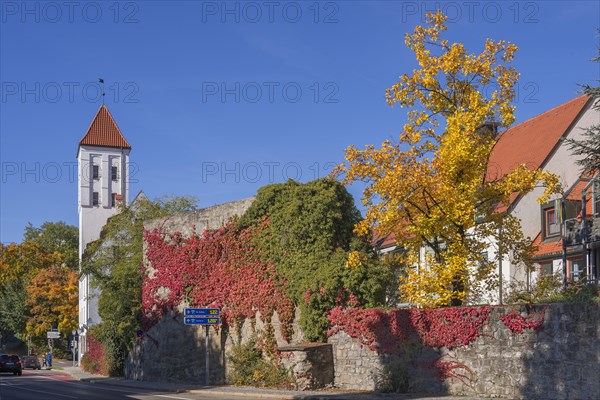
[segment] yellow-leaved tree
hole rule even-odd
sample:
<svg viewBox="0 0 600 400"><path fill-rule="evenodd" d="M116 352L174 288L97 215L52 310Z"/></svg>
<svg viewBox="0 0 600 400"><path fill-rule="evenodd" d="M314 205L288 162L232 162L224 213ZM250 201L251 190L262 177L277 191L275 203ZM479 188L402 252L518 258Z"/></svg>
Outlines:
<svg viewBox="0 0 600 400"><path fill-rule="evenodd" d="M497 284L492 272L497 260L482 256L490 240L495 242L500 254L510 254L514 262L531 265L532 242L523 236L518 220L506 213L498 212L500 206L509 204L511 195L529 193L537 184L546 186L542 200L560 189L557 176L538 170L533 171L522 165L497 180L485 179L489 157L495 142L494 123L506 128L514 122L514 86L518 78L518 72L509 65L518 47L511 43L487 39L481 54L469 54L462 43L451 43L442 38L446 17L439 11L427 14L426 26L417 26L412 34L407 34L405 44L414 52L419 68L401 76L399 81L386 91L388 105L397 104L408 109L407 120L397 142L385 141L380 148L368 144L363 151L351 145L344 154L347 162L336 169L346 184L356 181L364 181L363 203L367 208L365 219L355 227L358 234L365 234L372 230L381 235L394 234L398 245L405 250L402 257L408 268L407 276L401 278L401 292L404 298L417 306L434 307L462 304L482 290L488 290ZM487 94L486 87L497 89Z"/></svg>

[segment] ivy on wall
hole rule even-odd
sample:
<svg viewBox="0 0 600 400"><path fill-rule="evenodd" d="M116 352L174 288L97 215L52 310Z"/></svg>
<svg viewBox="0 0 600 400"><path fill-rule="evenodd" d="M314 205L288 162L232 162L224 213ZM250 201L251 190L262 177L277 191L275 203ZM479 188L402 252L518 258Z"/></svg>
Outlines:
<svg viewBox="0 0 600 400"><path fill-rule="evenodd" d="M381 261L372 250L368 238L358 239L352 230L360 215L351 196L341 184L331 179L319 179L305 184L289 181L283 184L269 185L259 189L255 202L238 221L230 221L225 227L185 238L179 233L166 235L157 230L144 233L149 268L145 273L142 292L142 307L147 326L152 325L168 310L183 302L193 306L214 306L223 308L224 322L230 324L254 317L257 310L268 321L275 310L279 313L284 338L290 338L295 306L301 309L301 326L306 339L312 341L324 341L329 324L326 314L337 305L344 304L353 296L362 304L373 307L395 304L398 281L398 265L388 259ZM355 254L359 262L348 268L347 263L350 254Z"/></svg>
<svg viewBox="0 0 600 400"><path fill-rule="evenodd" d="M276 310L281 322L281 332L284 338L291 338L291 325L294 315L294 308L292 303L285 295L286 282L278 276L274 266L261 260L259 252L250 239L266 229L270 223L266 220L258 226L238 230L235 221L219 229L204 231L201 236L193 235L185 239L178 233L171 235L165 235L158 230L145 231L145 239L147 246L146 257L152 267L146 272L142 292L142 304L146 327L155 323L161 318L165 311L185 302L191 306L212 306L222 308L223 323L229 325L241 322L246 318L254 318L256 311L260 311L261 317L268 321Z"/></svg>

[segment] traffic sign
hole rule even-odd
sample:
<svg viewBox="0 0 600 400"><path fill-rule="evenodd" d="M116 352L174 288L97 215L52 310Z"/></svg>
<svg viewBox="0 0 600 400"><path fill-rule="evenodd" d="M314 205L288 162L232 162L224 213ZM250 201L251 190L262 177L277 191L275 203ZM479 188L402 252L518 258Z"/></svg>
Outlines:
<svg viewBox="0 0 600 400"><path fill-rule="evenodd" d="M220 318L216 317L185 317L184 320L184 324L189 325L219 325L220 323Z"/></svg>
<svg viewBox="0 0 600 400"><path fill-rule="evenodd" d="M200 317L202 316L207 317L219 317L220 315L220 309L218 308L185 308L184 310L184 314L187 318L189 316Z"/></svg>
<svg viewBox="0 0 600 400"><path fill-rule="evenodd" d="M48 331L47 334L47 338L50 339L56 339L60 338L60 332L50 331Z"/></svg>

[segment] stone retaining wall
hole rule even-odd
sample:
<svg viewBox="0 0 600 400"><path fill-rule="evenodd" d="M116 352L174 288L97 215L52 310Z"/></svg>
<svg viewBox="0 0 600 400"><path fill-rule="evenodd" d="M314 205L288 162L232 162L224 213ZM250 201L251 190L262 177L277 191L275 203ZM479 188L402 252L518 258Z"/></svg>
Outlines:
<svg viewBox="0 0 600 400"><path fill-rule="evenodd" d="M285 346L279 347L284 365L292 371L296 381L297 390L309 390L333 386L334 380L334 373L332 348L331 344L315 343Z"/></svg>
<svg viewBox="0 0 600 400"><path fill-rule="evenodd" d="M544 323L540 330L527 329L521 334L513 334L498 317L516 309L509 306L493 308L490 317L490 324L484 327L482 335L469 345L452 350L424 348L411 350L410 359L398 356L377 354L344 332L339 332L328 339L332 345L335 371L335 385L340 388L366 390L404 388L412 391L437 392L471 396L533 399L600 399L600 304L556 304L535 307L539 309L546 307ZM454 372L460 377L448 378L442 383L431 368L418 368L422 366L432 365L436 361L453 361L458 366ZM519 311L526 312L525 307L519 307Z"/></svg>

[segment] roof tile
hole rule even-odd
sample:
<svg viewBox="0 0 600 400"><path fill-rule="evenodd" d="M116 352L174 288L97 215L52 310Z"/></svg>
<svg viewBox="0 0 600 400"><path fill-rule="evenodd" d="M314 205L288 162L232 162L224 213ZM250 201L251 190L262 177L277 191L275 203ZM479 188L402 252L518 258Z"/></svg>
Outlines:
<svg viewBox="0 0 600 400"><path fill-rule="evenodd" d="M560 139L579 114L583 110L589 99L588 95L582 95L508 129L501 134L491 153L486 176L486 180L491 181L500 179L520 165L524 164L530 169L534 170L540 168Z"/></svg>
<svg viewBox="0 0 600 400"><path fill-rule="evenodd" d="M86 145L106 147L126 148L128 149L132 148L122 134L106 106L102 105L98 111L94 119L88 129L85 135L80 141L79 145Z"/></svg>

